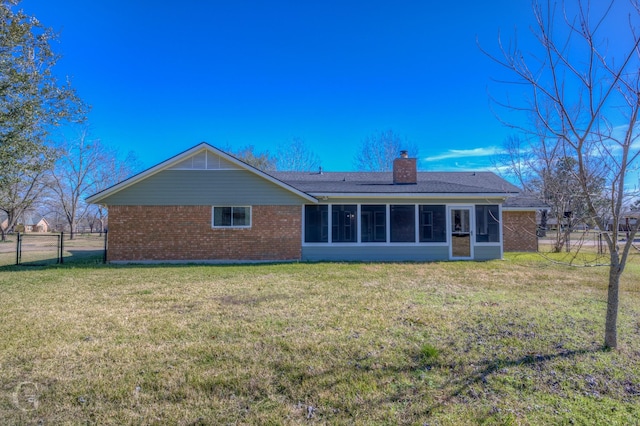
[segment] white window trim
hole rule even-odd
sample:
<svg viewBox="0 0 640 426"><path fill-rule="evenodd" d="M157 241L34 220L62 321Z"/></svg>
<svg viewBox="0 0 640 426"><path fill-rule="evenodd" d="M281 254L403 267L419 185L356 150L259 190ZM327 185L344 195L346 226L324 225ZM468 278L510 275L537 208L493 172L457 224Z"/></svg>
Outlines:
<svg viewBox="0 0 640 426"><path fill-rule="evenodd" d="M252 221L253 217L252 210L252 206L240 205L213 205L211 212L211 227L214 229L250 229L252 226ZM215 208L232 208L232 222L233 220L233 208L247 208L249 211L249 225L236 226L232 225L228 226L217 226L214 224L215 218Z"/></svg>
<svg viewBox="0 0 640 426"><path fill-rule="evenodd" d="M499 209L499 240L496 242L477 242L474 236L474 245L481 247L495 247L500 246L501 250L501 259L503 256L503 227L502 208L502 204L497 204ZM496 205L496 203L479 203L474 206L487 206ZM474 215L475 213L475 207L474 209Z"/></svg>
<svg viewBox="0 0 640 426"><path fill-rule="evenodd" d="M449 243L449 260L471 260L475 258L475 248L477 245L475 242L476 229L475 231L475 208L476 204L468 204L453 204L447 205L447 239ZM470 257L454 257L453 253L452 228L453 224L451 218L451 214L452 210L467 210L469 211L470 247Z"/></svg>
<svg viewBox="0 0 640 426"><path fill-rule="evenodd" d="M328 209L328 242L305 242L306 218L304 212L304 205L302 211L302 228L301 245L307 247L400 247L404 246L423 247L445 247L450 245L450 237L447 230L446 240L442 242L420 242L418 229L419 221L418 214L420 205L443 205L448 206L447 204L433 203L393 203L393 205L415 205L415 210L416 242L391 242L390 217L390 208L392 204L384 203L327 203ZM360 223L361 205L364 204L368 205L373 204L385 205L386 237L386 242L361 242L361 235ZM357 222L357 242L333 242L332 235L332 209L334 204L339 205L348 204L357 206L358 221ZM496 243L487 243L493 245Z"/></svg>

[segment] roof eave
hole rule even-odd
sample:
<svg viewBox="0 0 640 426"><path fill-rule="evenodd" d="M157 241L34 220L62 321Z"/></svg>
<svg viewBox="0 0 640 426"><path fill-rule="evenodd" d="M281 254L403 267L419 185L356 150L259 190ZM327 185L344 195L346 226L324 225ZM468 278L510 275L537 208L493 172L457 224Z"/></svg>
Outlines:
<svg viewBox="0 0 640 426"><path fill-rule="evenodd" d="M174 164L178 163L184 159L201 151L207 150L211 151L245 170L253 173L313 203L318 203L317 199L307 193L301 191L282 181L277 179L226 153L205 142L203 142L152 167L127 179L88 197L86 201L92 204L104 204L100 202L110 196L144 179L169 168Z"/></svg>
<svg viewBox="0 0 640 426"><path fill-rule="evenodd" d="M510 193L429 193L351 193L319 192L309 192L309 194L317 198L373 198L377 199L384 198L431 198L448 199L471 198L498 198L505 199L513 194Z"/></svg>

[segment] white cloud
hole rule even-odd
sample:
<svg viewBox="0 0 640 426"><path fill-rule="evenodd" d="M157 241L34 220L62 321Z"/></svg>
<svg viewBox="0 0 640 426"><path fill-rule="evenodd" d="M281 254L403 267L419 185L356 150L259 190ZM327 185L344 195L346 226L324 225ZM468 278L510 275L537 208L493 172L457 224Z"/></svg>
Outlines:
<svg viewBox="0 0 640 426"><path fill-rule="evenodd" d="M449 150L442 154L429 157L426 157L422 160L429 162L440 161L444 160L460 158L479 157L483 157L496 155L505 153L503 149L498 147L482 147L484 148L479 148L460 150L453 149Z"/></svg>
<svg viewBox="0 0 640 426"><path fill-rule="evenodd" d="M612 134L613 140L610 140L605 140L605 148L613 154L620 153L621 149L620 144L612 142L614 140L623 141L628 130L629 126L628 124L624 125L620 125L613 127ZM634 126L632 137L632 142L629 148L633 151L640 150L640 122L636 122Z"/></svg>

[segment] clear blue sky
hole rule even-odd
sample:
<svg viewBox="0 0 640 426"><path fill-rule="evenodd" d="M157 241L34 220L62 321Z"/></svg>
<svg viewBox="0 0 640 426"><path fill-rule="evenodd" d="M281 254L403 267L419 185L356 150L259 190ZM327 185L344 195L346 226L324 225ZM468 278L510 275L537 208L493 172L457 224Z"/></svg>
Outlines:
<svg viewBox="0 0 640 426"><path fill-rule="evenodd" d="M176 1L118 0L23 0L19 7L60 33L58 74L69 75L80 96L93 107L89 117L93 136L123 151L134 150L147 167L204 141L216 146L240 148L249 145L273 151L295 137L302 138L319 157L325 170L353 170L353 158L363 138L377 131L391 129L420 146L420 168L435 170L490 169L490 155L512 133L498 122L489 106L488 91L505 90L490 80L503 72L477 49L476 36L484 47L496 52L498 32L511 36L517 26L519 33L528 33L532 14L529 0L459 1L222 1L188 0Z"/></svg>

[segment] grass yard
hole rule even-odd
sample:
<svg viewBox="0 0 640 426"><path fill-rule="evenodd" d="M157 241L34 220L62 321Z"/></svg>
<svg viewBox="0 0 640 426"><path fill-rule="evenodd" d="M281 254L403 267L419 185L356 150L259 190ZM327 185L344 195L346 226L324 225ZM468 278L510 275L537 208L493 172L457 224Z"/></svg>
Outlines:
<svg viewBox="0 0 640 426"><path fill-rule="evenodd" d="M634 258L623 279L619 324L619 352L602 351L607 268L574 268L553 264L536 255L508 254L505 261L408 264L338 264L334 263L222 266L64 266L0 268L0 418L3 424L365 424L636 424L640 418L640 259Z"/></svg>

